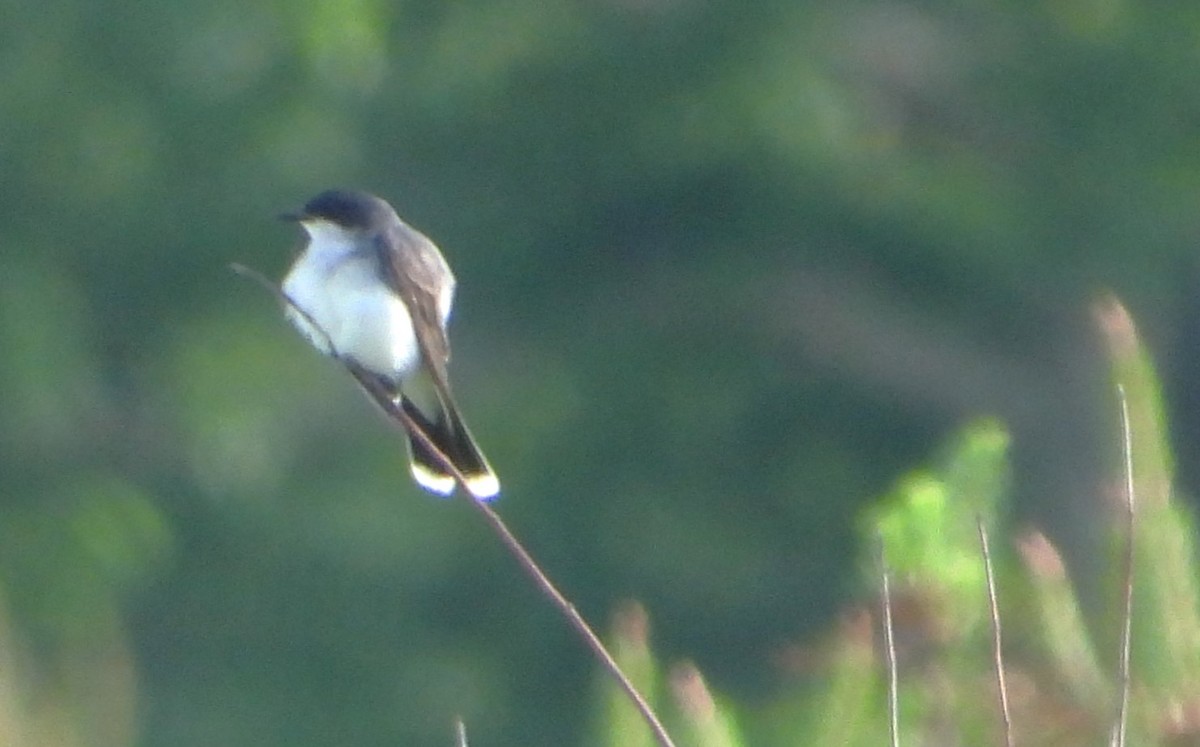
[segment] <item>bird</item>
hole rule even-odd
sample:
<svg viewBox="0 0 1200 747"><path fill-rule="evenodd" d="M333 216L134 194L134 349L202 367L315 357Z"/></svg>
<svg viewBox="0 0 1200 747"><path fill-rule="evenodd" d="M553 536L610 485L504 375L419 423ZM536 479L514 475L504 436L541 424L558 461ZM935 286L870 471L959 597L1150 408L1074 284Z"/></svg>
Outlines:
<svg viewBox="0 0 1200 747"><path fill-rule="evenodd" d="M466 487L476 499L487 501L499 496L499 479L464 422L452 392L448 375L450 348L447 328L457 281L434 241L404 222L388 202L372 194L358 190L328 189L310 199L301 210L280 216L299 224L308 239L281 283L286 317L319 351L344 363L370 399L395 420L397 409L405 412L463 476ZM454 492L457 480L421 439L409 432L408 449L412 477L424 489L446 497Z"/></svg>

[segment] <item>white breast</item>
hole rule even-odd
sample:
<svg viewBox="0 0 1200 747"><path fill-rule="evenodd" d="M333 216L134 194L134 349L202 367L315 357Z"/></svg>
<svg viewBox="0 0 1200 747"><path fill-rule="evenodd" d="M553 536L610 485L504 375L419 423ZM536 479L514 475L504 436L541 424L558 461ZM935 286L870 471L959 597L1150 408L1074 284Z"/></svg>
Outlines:
<svg viewBox="0 0 1200 747"><path fill-rule="evenodd" d="M283 291L303 313L288 308L287 314L292 323L322 352L352 359L370 371L400 379L404 378L418 366L420 356L407 306L381 280L376 270L374 255L357 253L352 242L309 229L313 239L304 253L294 264L283 283Z"/></svg>

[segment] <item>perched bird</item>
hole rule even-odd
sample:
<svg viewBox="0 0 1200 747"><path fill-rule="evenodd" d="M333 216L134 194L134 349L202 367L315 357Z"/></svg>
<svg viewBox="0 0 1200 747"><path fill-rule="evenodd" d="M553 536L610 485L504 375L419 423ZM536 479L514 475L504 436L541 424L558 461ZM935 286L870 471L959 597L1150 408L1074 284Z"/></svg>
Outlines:
<svg viewBox="0 0 1200 747"><path fill-rule="evenodd" d="M343 362L370 398L386 412L401 408L466 478L466 485L477 499L489 500L499 493L498 479L464 423L453 397L447 373L450 351L447 328L456 281L442 254L431 240L402 221L387 202L363 191L329 190L314 197L298 212L283 216L300 224L309 240L282 283L288 318L318 350ZM422 487L444 496L453 492L456 481L428 448L410 434L409 449L412 476Z"/></svg>

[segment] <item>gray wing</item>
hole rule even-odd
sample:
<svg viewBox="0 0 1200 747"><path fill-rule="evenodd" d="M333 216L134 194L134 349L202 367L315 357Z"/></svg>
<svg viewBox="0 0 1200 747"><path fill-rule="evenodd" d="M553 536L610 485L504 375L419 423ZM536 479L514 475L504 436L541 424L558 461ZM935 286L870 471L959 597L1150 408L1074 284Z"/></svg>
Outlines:
<svg viewBox="0 0 1200 747"><path fill-rule="evenodd" d="M423 357L443 384L446 380L446 367L450 354L446 325L455 286L455 279L449 267L434 243L421 233L399 222L375 237L375 246L379 256L384 279L405 302L413 322L417 341Z"/></svg>

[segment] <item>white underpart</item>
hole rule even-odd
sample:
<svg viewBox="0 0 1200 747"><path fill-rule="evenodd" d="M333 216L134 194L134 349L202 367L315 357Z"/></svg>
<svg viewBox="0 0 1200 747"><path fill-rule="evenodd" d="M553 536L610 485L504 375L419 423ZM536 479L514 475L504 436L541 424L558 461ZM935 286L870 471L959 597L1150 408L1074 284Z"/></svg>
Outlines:
<svg viewBox="0 0 1200 747"><path fill-rule="evenodd" d="M418 366L420 356L410 315L403 301L391 292L379 276L373 251L364 251L355 244L354 236L337 225L324 221L307 221L302 224L311 237L310 244L293 265L283 283L283 291L304 315L289 307L287 314L292 323L322 352L350 358L372 372L402 380Z"/></svg>

